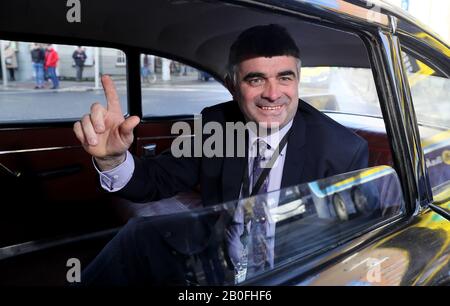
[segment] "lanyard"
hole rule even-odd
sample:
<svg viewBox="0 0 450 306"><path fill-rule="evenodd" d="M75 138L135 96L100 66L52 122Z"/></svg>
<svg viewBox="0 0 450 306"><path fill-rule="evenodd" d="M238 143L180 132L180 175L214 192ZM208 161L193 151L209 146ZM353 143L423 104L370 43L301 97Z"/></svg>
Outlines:
<svg viewBox="0 0 450 306"><path fill-rule="evenodd" d="M242 188L244 198L251 196L253 196L257 194L268 175L270 171L275 163L278 157L286 145L288 140L288 136L290 133L290 129L283 137L274 153L254 185L250 195L250 183L248 169L248 158L245 166L245 170L243 180L243 190Z"/></svg>
<svg viewBox="0 0 450 306"><path fill-rule="evenodd" d="M249 221L250 217L248 211L244 209L244 228L243 233L240 238L240 240L243 246L243 252L238 262L235 267L235 283L238 284L246 279L247 272L248 258L248 245L250 237L247 229L247 225ZM280 142L275 152L272 156L268 163L257 180L252 189L251 197L252 196L256 195L273 166L278 157L287 144L288 137L290 129L284 136ZM248 197L250 192L249 191L250 182L248 172L248 157L247 159L243 182L243 196Z"/></svg>

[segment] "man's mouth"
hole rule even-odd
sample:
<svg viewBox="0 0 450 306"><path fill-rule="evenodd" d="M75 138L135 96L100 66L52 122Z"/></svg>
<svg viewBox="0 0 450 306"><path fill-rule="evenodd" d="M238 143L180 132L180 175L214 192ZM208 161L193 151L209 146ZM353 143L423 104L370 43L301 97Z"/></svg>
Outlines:
<svg viewBox="0 0 450 306"><path fill-rule="evenodd" d="M283 105L279 105L277 106L258 106L260 109L268 111L279 110L283 107Z"/></svg>

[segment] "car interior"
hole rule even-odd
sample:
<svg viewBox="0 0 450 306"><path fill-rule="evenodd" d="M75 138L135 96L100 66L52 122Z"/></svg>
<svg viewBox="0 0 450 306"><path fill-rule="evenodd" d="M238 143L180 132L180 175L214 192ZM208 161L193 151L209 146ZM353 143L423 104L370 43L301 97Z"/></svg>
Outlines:
<svg viewBox="0 0 450 306"><path fill-rule="evenodd" d="M16 285L65 285L65 260L69 257L77 257L88 263L131 217L157 213L157 209L151 209L152 203L138 204L117 198L101 189L91 157L87 155L75 137L72 128L75 119L0 124L0 183L3 187L0 220L0 283ZM278 23L286 27L296 41L301 51L302 67L339 67L372 69L370 57L362 34L306 16L277 13L216 2L165 1L138 1L129 7L115 1L105 7L92 5L90 14L75 32L65 22L58 27L53 26L58 21L48 21L45 29L26 29L16 30L22 19L2 21L1 39L49 42L113 47L123 50L127 55L128 82L127 87L129 113L142 114L138 54L153 54L181 62L209 73L219 82L223 82L225 65L230 44L242 30L257 24ZM366 140L369 145L369 167L383 165L394 166L382 116L366 116L362 114L342 113L337 109L324 112ZM158 154L169 148L175 136L171 134L171 125L178 120L192 124L198 113L185 115L144 117L135 130L135 140L129 151L138 156L148 155L147 145L157 148L150 154ZM200 207L198 190L177 195L175 199L190 208ZM320 95L304 95L301 99L320 108L324 100L335 99L332 91ZM150 12L151 18L133 17L140 11ZM116 22L120 17L133 21L128 26Z"/></svg>

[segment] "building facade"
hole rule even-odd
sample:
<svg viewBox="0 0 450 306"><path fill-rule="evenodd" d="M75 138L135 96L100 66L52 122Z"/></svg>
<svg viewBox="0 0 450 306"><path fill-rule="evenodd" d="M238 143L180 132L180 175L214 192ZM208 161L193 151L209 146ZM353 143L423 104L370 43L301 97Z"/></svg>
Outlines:
<svg viewBox="0 0 450 306"><path fill-rule="evenodd" d="M109 74L118 77L126 77L126 58L124 53L120 50L108 48L98 48L99 57L99 70L100 74ZM27 42L13 42L5 41L4 45L12 44L16 52L18 67L16 71L16 80L23 81L34 80L34 74L31 57L31 43ZM59 60L57 68L57 74L61 80L74 80L76 75L75 63L72 57L73 52L77 49L77 46L63 45L54 44L53 46L59 56ZM95 68L94 47L84 47L87 57L83 73L83 79L88 80L93 80L95 76Z"/></svg>

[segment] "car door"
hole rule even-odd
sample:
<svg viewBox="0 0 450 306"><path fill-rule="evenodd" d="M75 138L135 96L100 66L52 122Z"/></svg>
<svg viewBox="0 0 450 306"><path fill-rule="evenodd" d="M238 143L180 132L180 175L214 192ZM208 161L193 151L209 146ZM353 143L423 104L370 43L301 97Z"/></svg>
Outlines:
<svg viewBox="0 0 450 306"><path fill-rule="evenodd" d="M39 267L42 259L48 264L46 271L51 276L42 279L51 283L55 281L54 274L62 275L67 260L73 256L60 255L53 260L46 260L29 254L45 254L50 258L59 252L65 254L62 249L47 251L51 248L112 233L122 224L111 195L105 192L99 187L98 178L90 156L86 153L73 133L73 123L89 110L90 104L97 101L105 104L103 91L95 76L98 69L105 73L111 74L118 88L124 114L128 112L127 98L128 94L127 69L125 53L119 49L85 46L87 57L82 81L76 81L75 76L76 72L72 55L77 46L73 44L52 44L59 56L57 71L60 84L59 89L52 89L51 80L44 80L42 88L38 88L37 71L29 52L33 41L10 41L15 44L19 65L16 73L17 81L4 80L6 85L0 91L1 116L0 121L0 183L2 187L2 205L0 213L0 269L3 276L0 282L8 284L21 283L27 281L36 282L41 277ZM80 253L80 257L87 256L92 248L97 252L104 244L103 242L98 245L86 247L86 253ZM16 273L15 269L28 269L26 274ZM48 43L39 43L44 50ZM95 60L102 66L96 68ZM35 36L34 41L39 41L40 37Z"/></svg>
<svg viewBox="0 0 450 306"><path fill-rule="evenodd" d="M76 82L72 55L75 45L56 45L60 59L58 70L60 89L56 90L50 89L50 80L46 81L43 89L34 89L36 72L31 69L25 69L25 65L32 67L29 51L30 41L16 41L18 54L23 66L20 72L23 76L17 83L10 82L7 87L0 91L0 102L2 110L0 121L0 182L2 186L2 206L0 216L0 269L6 277L1 280L7 284L24 282L24 278L13 271L20 268L32 271L38 267L38 254L64 252L68 255L58 256L53 263L45 262L49 271L59 276L45 278L49 281L63 282L66 262L75 252L83 263L89 262L92 256L102 248L107 238L132 217L156 211L149 210L149 205L132 203L118 198L102 189L91 157L86 153L73 133L73 123L90 110L90 105L96 101L106 105L101 85L96 77L95 59L100 61L99 70L112 76L119 94L123 113L127 115L129 108L129 96L134 97L137 93L130 93L129 80L142 90L143 101L133 100L133 111L143 114L141 123L135 130L135 139L129 151L137 156L154 156L169 148L172 141L176 136L170 130L175 121L187 122L193 126L194 119L205 105L215 104L230 99L224 87L216 81L202 82L196 69L183 65L183 70L172 64L170 59L152 56L154 81L150 84L142 80L142 88L138 74L135 79L128 70L126 53L118 49L86 46L87 56L83 82ZM73 251L71 256L64 245L78 242L84 245L77 251ZM198 205L198 198L185 194L181 200ZM163 70L168 68L170 80L162 80ZM40 273L36 271L28 281L36 281ZM98 242L93 243L88 241L99 238Z"/></svg>

